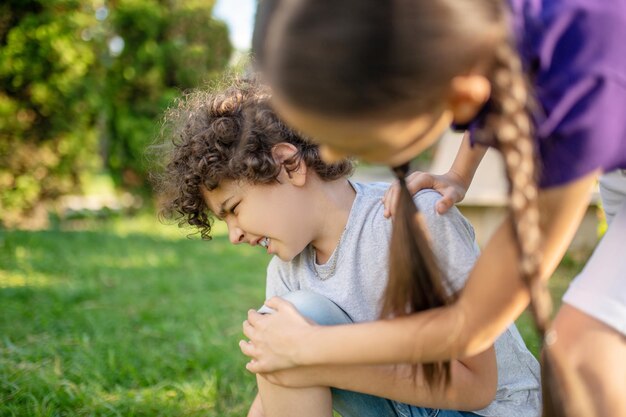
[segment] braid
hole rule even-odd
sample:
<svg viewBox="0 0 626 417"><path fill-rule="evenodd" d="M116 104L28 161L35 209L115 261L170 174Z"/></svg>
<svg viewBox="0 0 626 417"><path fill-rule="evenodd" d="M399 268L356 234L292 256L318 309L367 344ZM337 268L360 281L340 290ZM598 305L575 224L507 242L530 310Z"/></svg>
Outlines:
<svg viewBox="0 0 626 417"><path fill-rule="evenodd" d="M496 49L493 70L491 74L492 92L489 113L484 122L477 132L477 140L497 147L503 156L510 187L510 207L520 255L520 273L530 293L530 309L544 348L542 353L543 416L577 417L588 416L590 403L578 377L563 362L563 358L552 348L556 335L550 330L552 303L549 291L539 274L541 237L539 209L538 203L537 168L533 136L533 98L522 68L520 57L509 42L505 42Z"/></svg>
<svg viewBox="0 0 626 417"><path fill-rule="evenodd" d="M405 177L408 173L409 163L393 169L400 183L400 194L396 214L394 218L389 260L389 281L384 294L381 317L386 318L397 316L405 316L415 312L450 304L453 298L447 291L444 279L439 269L420 218L418 210L406 186ZM446 384L450 379L450 361L415 365L413 374L417 376L417 367L421 366L425 380L430 384Z"/></svg>
<svg viewBox="0 0 626 417"><path fill-rule="evenodd" d="M552 307L550 295L545 284L539 278L541 234L539 220L537 177L531 115L532 98L521 65L520 58L508 42L497 48L492 76L492 92L489 113L479 133L479 140L488 142L496 146L503 156L510 187L510 207L514 221L514 230L517 237L521 260L521 274L530 292L532 314L539 331L543 338L549 326Z"/></svg>

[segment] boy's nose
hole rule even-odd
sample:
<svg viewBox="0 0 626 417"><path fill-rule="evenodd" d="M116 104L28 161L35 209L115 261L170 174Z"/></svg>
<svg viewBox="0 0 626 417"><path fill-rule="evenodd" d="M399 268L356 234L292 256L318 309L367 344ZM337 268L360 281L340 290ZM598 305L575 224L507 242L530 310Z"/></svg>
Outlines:
<svg viewBox="0 0 626 417"><path fill-rule="evenodd" d="M237 227L229 227L229 238L232 244L238 244L244 241L244 234L242 230Z"/></svg>

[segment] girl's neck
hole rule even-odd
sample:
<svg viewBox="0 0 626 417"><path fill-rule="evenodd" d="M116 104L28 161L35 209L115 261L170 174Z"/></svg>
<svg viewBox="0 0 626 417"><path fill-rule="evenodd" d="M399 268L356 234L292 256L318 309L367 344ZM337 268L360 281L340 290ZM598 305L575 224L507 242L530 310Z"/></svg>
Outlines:
<svg viewBox="0 0 626 417"><path fill-rule="evenodd" d="M315 250L317 263L322 264L326 263L336 248L343 233L346 227L352 206L356 196L356 192L348 180L344 178L330 182L320 181L320 197L316 209L317 226L319 231L311 244Z"/></svg>

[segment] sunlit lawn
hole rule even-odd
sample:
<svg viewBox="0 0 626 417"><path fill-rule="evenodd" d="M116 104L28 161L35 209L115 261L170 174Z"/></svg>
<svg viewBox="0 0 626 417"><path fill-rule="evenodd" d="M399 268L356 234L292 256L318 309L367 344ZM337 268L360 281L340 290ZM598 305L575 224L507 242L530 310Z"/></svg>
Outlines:
<svg viewBox="0 0 626 417"><path fill-rule="evenodd" d="M187 239L184 233L172 226L166 228L144 217L104 223L92 231L0 232L0 416L242 416L254 392L253 378L242 368L245 362L236 345L246 310L262 303L264 272L267 256L253 248L232 247L222 235L210 243Z"/></svg>
<svg viewBox="0 0 626 417"><path fill-rule="evenodd" d="M255 392L254 380L243 368L245 361L237 346L246 310L259 305L263 299L265 266L269 258L260 250L248 247L233 247L222 234L210 243L187 239L177 227L158 225L149 213L134 218L85 223L73 229L37 232L0 231L0 416L243 416ZM566 262L552 281L555 293L562 293L570 276L579 268L577 262ZM521 318L521 330L533 350L537 352L537 343L526 320Z"/></svg>

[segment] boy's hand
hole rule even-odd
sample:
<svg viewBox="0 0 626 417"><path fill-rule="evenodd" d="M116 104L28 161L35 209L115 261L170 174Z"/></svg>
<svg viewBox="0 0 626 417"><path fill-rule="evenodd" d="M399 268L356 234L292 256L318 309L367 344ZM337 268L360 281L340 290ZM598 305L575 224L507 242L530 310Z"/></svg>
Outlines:
<svg viewBox="0 0 626 417"><path fill-rule="evenodd" d="M413 195L423 189L433 189L439 192L443 197L436 203L436 209L439 214L443 214L449 210L453 205L461 201L465 196L467 188L460 176L451 171L442 175L436 175L424 172L416 171L406 177L406 183L410 194ZM383 198L384 210L384 216L387 218L394 216L399 194L399 182L395 181L386 192Z"/></svg>

